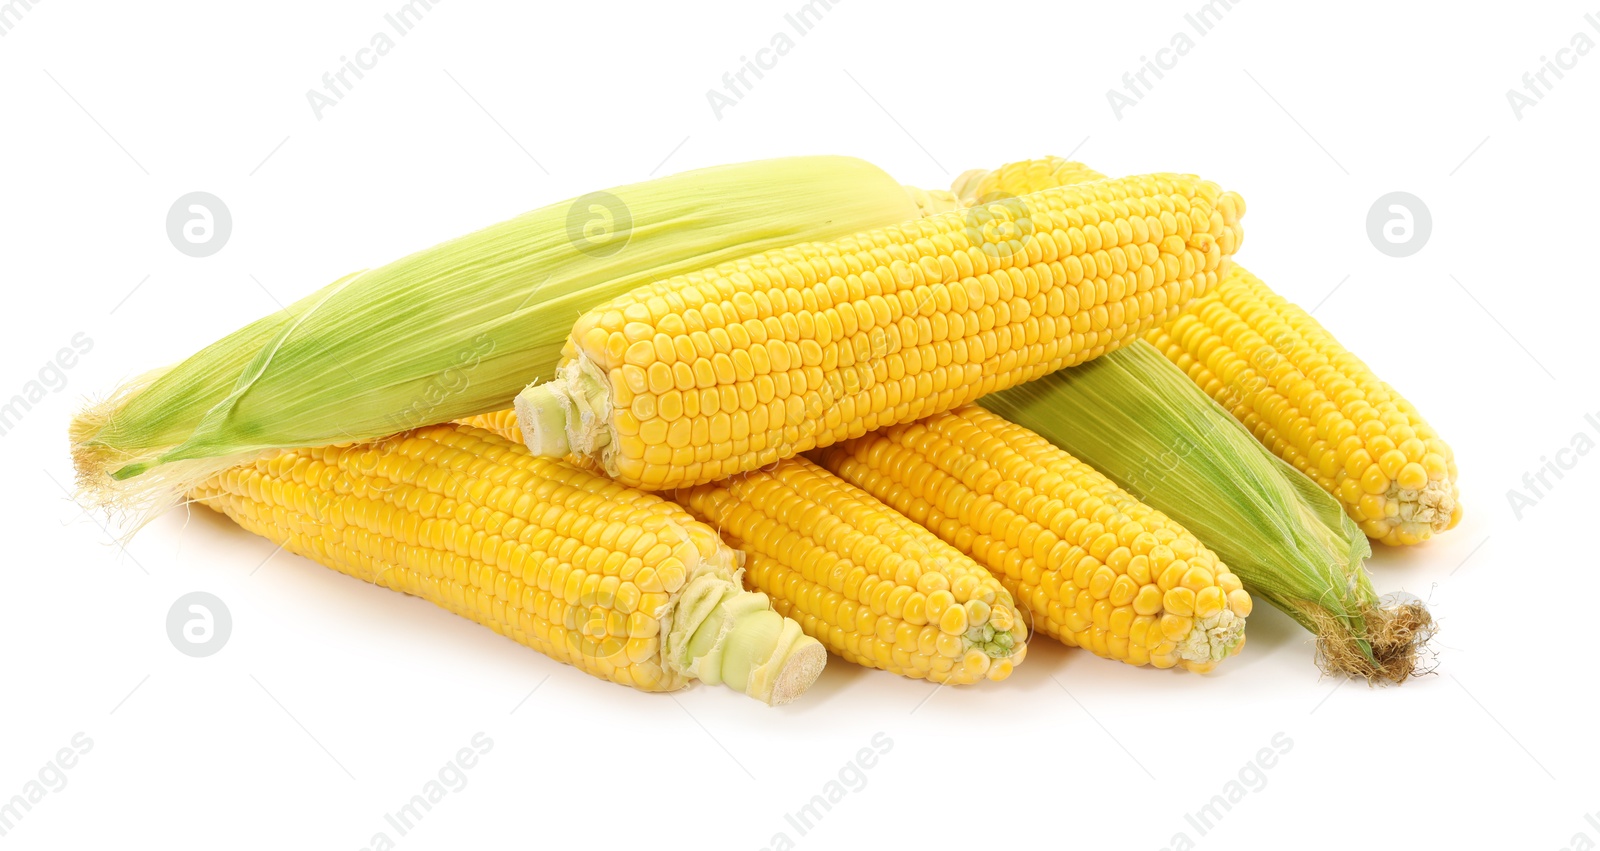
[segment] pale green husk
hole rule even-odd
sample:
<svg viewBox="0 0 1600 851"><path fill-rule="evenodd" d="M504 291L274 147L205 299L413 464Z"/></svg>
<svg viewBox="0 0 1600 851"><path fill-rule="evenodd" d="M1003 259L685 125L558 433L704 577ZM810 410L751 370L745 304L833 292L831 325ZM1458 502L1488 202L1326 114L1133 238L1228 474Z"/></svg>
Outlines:
<svg viewBox="0 0 1600 851"><path fill-rule="evenodd" d="M980 399L978 404L1039 434L1094 467L1157 510L1179 522L1222 558L1254 597L1266 599L1318 636L1319 657L1325 669L1362 676L1374 682L1400 682L1415 672L1418 651L1432 631L1432 620L1420 603L1382 606L1362 562L1371 554L1369 542L1332 497L1304 475L1266 450L1242 425L1148 343L1139 341L1084 364Z"/></svg>
<svg viewBox="0 0 1600 851"><path fill-rule="evenodd" d="M641 284L799 242L833 239L915 218L918 206L892 178L867 162L847 157L794 157L697 170L557 203L372 269L348 276L214 343L171 369L141 375L79 415L71 429L80 487L91 502L132 514L137 524L177 501L198 481L267 450L373 439L414 427L505 408L526 384L552 375L571 324L582 312Z"/></svg>

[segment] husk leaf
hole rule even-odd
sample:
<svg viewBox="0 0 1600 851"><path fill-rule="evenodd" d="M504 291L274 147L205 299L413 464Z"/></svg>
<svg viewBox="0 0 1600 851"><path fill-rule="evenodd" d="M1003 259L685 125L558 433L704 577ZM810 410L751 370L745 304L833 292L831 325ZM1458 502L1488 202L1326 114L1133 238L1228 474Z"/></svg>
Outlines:
<svg viewBox="0 0 1600 851"><path fill-rule="evenodd" d="M1142 500L1185 526L1226 562L1253 596L1264 598L1318 636L1318 657L1325 670L1362 676L1373 682L1399 682L1416 671L1418 650L1432 633L1432 621L1420 603L1383 606L1362 563L1372 553L1366 538L1331 496L1294 468L1270 453L1230 414L1213 401L1151 345L1141 340L1087 363L980 399L978 404L1041 435L1097 469Z"/></svg>

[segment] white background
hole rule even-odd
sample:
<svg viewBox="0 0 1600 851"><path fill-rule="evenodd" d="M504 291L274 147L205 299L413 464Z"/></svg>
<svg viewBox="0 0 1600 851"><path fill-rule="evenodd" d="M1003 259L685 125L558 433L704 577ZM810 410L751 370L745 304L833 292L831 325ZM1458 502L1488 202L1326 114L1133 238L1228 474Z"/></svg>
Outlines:
<svg viewBox="0 0 1600 851"><path fill-rule="evenodd" d="M948 847L1167 848L1180 831L1201 849L1319 846L1558 848L1600 839L1592 659L1600 457L1585 456L1518 520L1506 494L1582 431L1599 442L1600 389L1593 375L1596 309L1594 120L1600 57L1585 55L1519 121L1504 94L1581 31L1600 42L1578 2L1523 3L1495 15L1452 4L1238 4L1202 37L1183 18L1202 3L838 4L804 37L783 19L801 0L696 6L441 2L319 121L304 94L370 39L401 0L251 4L40 1L0 36L0 245L7 304L0 400L19 392L80 331L94 343L66 380L0 439L9 481L0 495L8 545L0 618L5 659L0 800L17 793L80 731L94 745L3 839L13 847L362 848L381 830L403 847L767 847L781 831L800 848L896 847L914 837ZM964 169L1068 153L1110 174L1192 170L1248 198L1242 263L1315 315L1422 410L1458 453L1467 516L1459 528L1418 549L1380 552L1369 563L1380 590L1416 592L1441 619L1437 674L1391 690L1318 678L1306 632L1262 603L1250 619L1248 648L1209 677L1126 667L1039 639L1009 682L947 690L833 660L815 688L793 707L771 710L721 687L650 696L597 681L418 600L374 588L282 552L204 510L166 515L122 549L68 498L67 418L80 403L136 372L171 361L343 274L584 191L709 164L807 152L860 155L910 184L941 188ZM1397 260L1374 250L1364 224L1374 199L1396 189L1417 194L1432 212L1433 236L1417 255ZM195 189L217 194L233 212L232 239L209 259L180 255L164 232L168 206ZM181 656L164 633L168 607L196 589L217 594L233 613L232 640L209 659ZM408 836L383 822L481 730L494 745ZM893 747L805 836L786 821L881 732ZM1293 746L1205 836L1186 821L1281 733ZM719 121L705 92L786 29L797 45ZM1183 30L1196 45L1119 121L1105 93Z"/></svg>

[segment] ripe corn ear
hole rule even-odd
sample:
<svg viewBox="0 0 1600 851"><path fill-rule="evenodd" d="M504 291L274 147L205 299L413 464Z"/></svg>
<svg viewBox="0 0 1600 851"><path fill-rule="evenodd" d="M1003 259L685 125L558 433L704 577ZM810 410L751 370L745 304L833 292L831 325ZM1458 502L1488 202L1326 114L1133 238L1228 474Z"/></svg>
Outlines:
<svg viewBox="0 0 1600 851"><path fill-rule="evenodd" d="M1133 664L1205 672L1240 649L1252 600L1237 576L1183 527L1134 498L1098 472L1032 432L974 405L882 430L816 452L822 466L883 501L985 566L1032 615L1034 629L1100 656Z"/></svg>
<svg viewBox="0 0 1600 851"><path fill-rule="evenodd" d="M978 564L878 500L798 456L769 469L674 493L674 499L723 533L728 542L746 553L747 584L771 596L775 607L834 652L852 662L938 683L958 684L1005 679L1025 656L1027 628L1008 591Z"/></svg>
<svg viewBox="0 0 1600 851"><path fill-rule="evenodd" d="M798 157L702 169L554 204L345 278L220 340L175 367L145 374L79 414L70 428L80 488L89 500L131 516L136 527L212 474L271 450L377 438L409 428L507 407L529 379L553 373L573 317L639 285L796 242L835 238L905 220L943 194L908 190L868 163L847 157Z"/></svg>
<svg viewBox="0 0 1600 851"><path fill-rule="evenodd" d="M1190 530L1230 567L1254 598L1272 602L1316 635L1319 659L1324 670L1362 676L1374 682L1401 682L1417 671L1422 650L1433 630L1432 618L1420 601L1381 602L1363 565L1371 546L1336 500L1288 464L1270 453L1235 419L1154 348L1141 340L1088 364L984 397L979 404L1009 421L1028 428L1091 465L1137 498Z"/></svg>
<svg viewBox="0 0 1600 851"><path fill-rule="evenodd" d="M695 679L728 685L773 705L794 699L814 681L826 660L822 646L772 609L765 596L741 589L739 555L677 505L555 460L532 457L521 445L468 426L439 424L376 442L285 451L221 473L194 489L192 498L290 551L364 581L418 596L592 675L650 692L680 689Z"/></svg>
<svg viewBox="0 0 1600 851"><path fill-rule="evenodd" d="M1457 525L1462 513L1453 452L1406 399L1378 377L1306 312L1281 297L1244 268L1235 263L1215 289L1190 304L1176 318L1145 333L1145 338L1236 417L1274 454L1295 466L1335 497L1368 537L1390 545L1415 545ZM990 172L967 172L953 187L963 203L1106 179L1083 164L1051 157L1009 164Z"/></svg>
<svg viewBox="0 0 1600 851"><path fill-rule="evenodd" d="M667 494L745 553L746 585L771 597L774 607L835 653L854 663L950 685L1004 679L1025 656L1028 629L1008 590L978 564L873 496L799 456L768 468ZM516 418L508 413L473 418L504 436L517 435Z"/></svg>
<svg viewBox="0 0 1600 851"><path fill-rule="evenodd" d="M1213 292L1167 325L1151 330L1146 337L1203 390L1230 411L1267 447L1334 495L1367 536L1390 545L1415 545L1457 525L1461 516L1456 464L1451 450L1410 403L1343 346L1306 312L1279 296L1248 271L1236 265Z"/></svg>
<svg viewBox="0 0 1600 851"><path fill-rule="evenodd" d="M531 386L518 396L517 411L527 443L536 454L590 457L620 481L654 490L689 486L752 470L804 451L960 406L982 395L1091 359L1130 341L1215 285L1241 238L1242 199L1194 176L1162 174L1050 189L985 206L948 212L828 243L805 243L650 284L584 314L573 328L565 361L555 381Z"/></svg>

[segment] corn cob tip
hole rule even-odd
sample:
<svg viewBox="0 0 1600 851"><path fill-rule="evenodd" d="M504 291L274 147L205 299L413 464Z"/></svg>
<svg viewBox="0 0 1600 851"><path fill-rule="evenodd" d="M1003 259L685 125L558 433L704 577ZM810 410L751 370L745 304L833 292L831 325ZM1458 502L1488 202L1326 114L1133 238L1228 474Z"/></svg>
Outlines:
<svg viewBox="0 0 1600 851"><path fill-rule="evenodd" d="M1178 643L1177 651L1184 669L1202 673L1209 671L1214 664L1238 652L1244 640L1245 618L1228 609L1223 610L1207 618L1194 618L1194 626Z"/></svg>
<svg viewBox="0 0 1600 851"><path fill-rule="evenodd" d="M1457 525L1462 515L1457 486L1453 478L1445 479L1428 479L1419 487L1406 487L1415 482L1392 481L1383 495L1384 500L1393 502L1396 507L1394 516L1381 519L1364 520L1359 524L1365 534L1373 539L1392 546L1410 546L1426 541L1434 534L1446 531ZM1400 471L1402 476L1412 474L1411 466L1421 470L1421 465L1412 462Z"/></svg>

